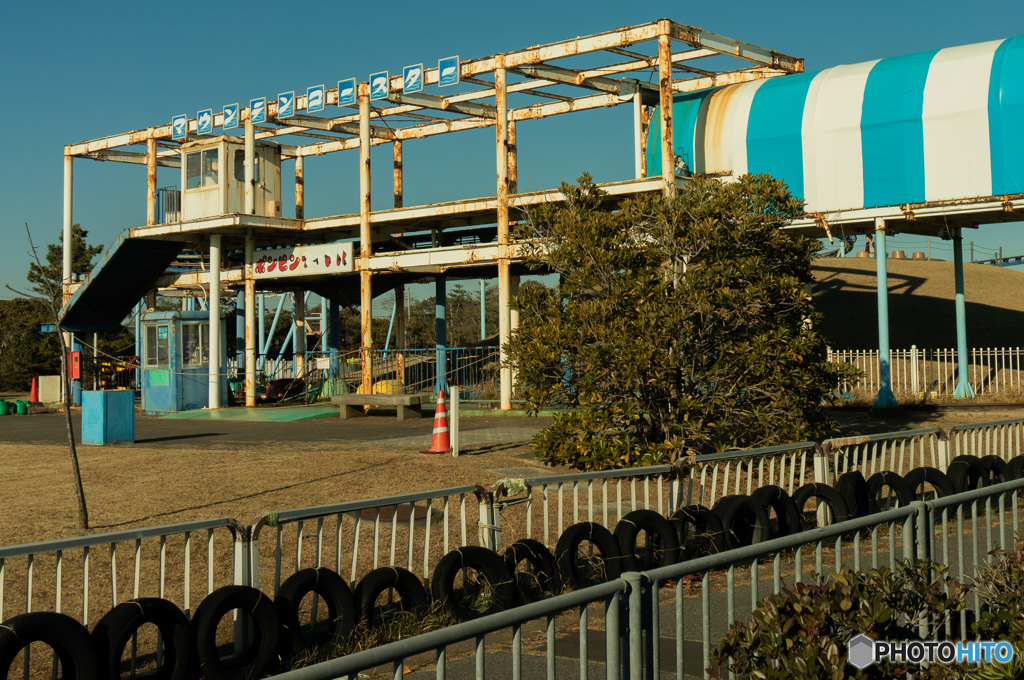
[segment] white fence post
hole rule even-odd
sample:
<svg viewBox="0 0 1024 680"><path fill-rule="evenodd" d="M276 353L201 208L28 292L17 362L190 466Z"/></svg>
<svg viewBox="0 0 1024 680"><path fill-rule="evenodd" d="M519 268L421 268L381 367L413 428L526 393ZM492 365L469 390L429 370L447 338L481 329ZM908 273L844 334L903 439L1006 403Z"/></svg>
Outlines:
<svg viewBox="0 0 1024 680"><path fill-rule="evenodd" d="M911 386L912 392L915 398L920 394L919 369L918 350L916 345L911 345Z"/></svg>
<svg viewBox="0 0 1024 680"><path fill-rule="evenodd" d="M460 388L455 385L450 385L450 419L449 426L451 438L450 443L453 457L459 457L459 419L460 397Z"/></svg>

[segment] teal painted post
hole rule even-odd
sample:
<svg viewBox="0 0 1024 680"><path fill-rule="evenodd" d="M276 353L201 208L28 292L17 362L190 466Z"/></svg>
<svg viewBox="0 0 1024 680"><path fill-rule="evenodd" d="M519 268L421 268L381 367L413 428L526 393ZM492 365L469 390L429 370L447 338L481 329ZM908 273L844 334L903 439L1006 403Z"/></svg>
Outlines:
<svg viewBox="0 0 1024 680"><path fill-rule="evenodd" d="M258 338L256 362L258 371L263 371L265 363L265 352L264 348L266 341L266 326L265 321L266 313L265 298L263 293L257 293L258 306L257 317Z"/></svg>
<svg viewBox="0 0 1024 680"><path fill-rule="evenodd" d="M889 334L887 292L887 258L885 228L885 221L878 217L875 221L874 242L875 247L879 345L879 379L880 387L874 404L875 408L890 408L898 405L891 389L891 380L889 358Z"/></svg>
<svg viewBox="0 0 1024 680"><path fill-rule="evenodd" d="M976 395L969 382L968 369L968 350L966 336L965 302L963 268L962 237L961 230L956 228L953 236L954 254L955 288L955 305L958 359L958 370L957 383L953 395L955 399L965 399L974 398Z"/></svg>
<svg viewBox="0 0 1024 680"><path fill-rule="evenodd" d="M447 350L446 343L446 276L438 275L435 279L435 307L436 329L436 383L434 389L435 394L443 389L447 394L446 369Z"/></svg>

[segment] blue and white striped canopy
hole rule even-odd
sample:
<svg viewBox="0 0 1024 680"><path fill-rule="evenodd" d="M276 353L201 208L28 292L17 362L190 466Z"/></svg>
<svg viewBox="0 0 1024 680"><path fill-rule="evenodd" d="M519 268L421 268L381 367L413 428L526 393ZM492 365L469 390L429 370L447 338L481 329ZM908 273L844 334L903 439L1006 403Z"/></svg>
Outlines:
<svg viewBox="0 0 1024 680"><path fill-rule="evenodd" d="M1008 39L914 54L676 95L673 106L674 149L695 173L767 173L785 180L794 194L806 201L807 212L825 212L925 202L988 197L1024 192L1024 35ZM659 109L651 122L647 154L649 174L659 174L661 165Z"/></svg>

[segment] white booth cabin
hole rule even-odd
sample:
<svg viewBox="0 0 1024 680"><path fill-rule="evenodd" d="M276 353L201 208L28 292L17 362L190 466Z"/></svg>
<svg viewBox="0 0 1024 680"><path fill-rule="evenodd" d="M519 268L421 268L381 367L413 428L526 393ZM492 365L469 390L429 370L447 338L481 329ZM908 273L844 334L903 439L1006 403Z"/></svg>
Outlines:
<svg viewBox="0 0 1024 680"><path fill-rule="evenodd" d="M182 221L234 213L245 213L245 148L243 139L230 136L219 136L186 143L181 146ZM262 140L255 143L254 179L255 183L255 214L260 216L281 217L281 149L277 143Z"/></svg>

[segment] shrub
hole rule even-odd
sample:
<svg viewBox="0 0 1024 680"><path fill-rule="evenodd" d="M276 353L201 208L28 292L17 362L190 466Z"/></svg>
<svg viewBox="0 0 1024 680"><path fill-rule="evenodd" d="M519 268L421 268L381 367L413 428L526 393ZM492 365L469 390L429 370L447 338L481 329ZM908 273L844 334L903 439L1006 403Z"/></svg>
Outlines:
<svg viewBox="0 0 1024 680"><path fill-rule="evenodd" d="M861 671L847 664L847 642L854 635L862 633L874 638L893 640L918 639L919 624L926 623L935 631L942 629L949 614L963 609L965 587L946 575L946 567L923 560L907 560L891 571L885 568L862 573L851 573L844 568L812 583L798 583L794 588L766 598L753 613L749 621L735 623L712 651L712 661L719 671L729 670L741 677L786 680L797 678L904 678L910 672L915 677L943 677L949 667L933 666L929 669L899 664L875 665Z"/></svg>

